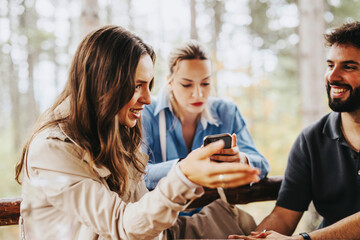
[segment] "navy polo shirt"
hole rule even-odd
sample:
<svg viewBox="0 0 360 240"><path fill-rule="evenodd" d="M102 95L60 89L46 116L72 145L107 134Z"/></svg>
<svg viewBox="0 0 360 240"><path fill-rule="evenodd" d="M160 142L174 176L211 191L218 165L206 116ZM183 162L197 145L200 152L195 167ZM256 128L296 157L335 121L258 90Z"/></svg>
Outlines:
<svg viewBox="0 0 360 240"><path fill-rule="evenodd" d="M331 112L315 123L304 129L299 135L291 149L283 182L280 189L276 205L288 209L301 212L306 211L310 202L313 201L315 207L319 214L324 217L321 227L325 227L359 211L360 209L360 154L351 148L347 142L341 130L341 113Z"/></svg>

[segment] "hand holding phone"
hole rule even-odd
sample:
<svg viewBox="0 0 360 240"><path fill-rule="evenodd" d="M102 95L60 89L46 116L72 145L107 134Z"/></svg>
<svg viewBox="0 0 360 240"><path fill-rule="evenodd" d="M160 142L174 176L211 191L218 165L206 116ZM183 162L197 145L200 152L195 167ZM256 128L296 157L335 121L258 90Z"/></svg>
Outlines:
<svg viewBox="0 0 360 240"><path fill-rule="evenodd" d="M213 142L217 141L222 139L225 143L225 145L224 149L228 149L232 147L231 145L232 141L232 138L230 134L226 133L223 134L209 135L204 138L203 141L203 145L205 146L210 143Z"/></svg>
<svg viewBox="0 0 360 240"><path fill-rule="evenodd" d="M209 135L204 138L203 143L204 146L212 142L215 142L221 139L225 141L225 148L220 151L212 156L211 155L211 160L219 162L234 162L247 163L247 159L245 154L241 152L240 151L237 145L237 141L236 136L235 134L231 135L229 133L225 133L223 134Z"/></svg>
<svg viewBox="0 0 360 240"><path fill-rule="evenodd" d="M236 162L219 163L212 161L208 161L209 158L220 151L229 150L233 149L223 149L224 143L218 141L208 144L207 146L196 149L190 153L186 158L179 162L179 168L189 180L199 185L211 188L216 188L221 187L232 188L253 182L257 182L260 180L259 176L260 172L259 170L250 166Z"/></svg>

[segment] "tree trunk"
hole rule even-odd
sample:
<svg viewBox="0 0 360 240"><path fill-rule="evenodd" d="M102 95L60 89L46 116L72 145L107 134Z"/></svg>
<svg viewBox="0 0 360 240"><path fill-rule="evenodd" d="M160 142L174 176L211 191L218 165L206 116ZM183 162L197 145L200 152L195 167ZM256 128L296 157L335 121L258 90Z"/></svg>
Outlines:
<svg viewBox="0 0 360 240"><path fill-rule="evenodd" d="M28 52L27 53L28 73L28 86L26 94L24 94L25 101L20 108L24 110L25 116L21 118L21 137L23 138L29 135L30 132L39 115L39 110L35 99L34 86L34 74L35 64L37 61L37 56L39 52L34 41L33 37L28 37L28 43L24 51ZM22 5L25 9L24 13L20 17L20 31L22 35L27 36L31 36L30 32L32 27L36 25L34 5L29 5L25 6L25 2L23 2Z"/></svg>
<svg viewBox="0 0 360 240"><path fill-rule="evenodd" d="M21 144L20 123L20 93L18 89L18 77L16 76L13 62L10 60L9 72L10 72L9 76L10 76L8 80L10 93L11 107L12 130L13 132L13 149L17 151Z"/></svg>
<svg viewBox="0 0 360 240"><path fill-rule="evenodd" d="M89 33L94 30L100 26L99 16L98 11L99 9L97 0L82 0L82 7L80 21L80 27L81 35L80 37L81 39Z"/></svg>
<svg viewBox="0 0 360 240"><path fill-rule="evenodd" d="M132 0L126 0L127 4L128 12L128 27L127 25L128 30L133 31L135 30L135 28L133 20L133 13L134 15L132 8Z"/></svg>
<svg viewBox="0 0 360 240"><path fill-rule="evenodd" d="M221 31L221 29L223 22L222 18L224 11L224 2L220 1L214 0L213 4L214 8L214 13L213 32L213 36L211 52L212 52L212 58L214 62L215 69L215 73L217 73L220 68L220 65L217 59L217 43L219 35ZM213 79L213 84L215 87L214 91L216 96L218 92L217 89L218 83L217 79L216 74L214 74Z"/></svg>
<svg viewBox="0 0 360 240"><path fill-rule="evenodd" d="M190 0L190 15L191 19L190 28L190 38L193 39L198 40L198 33L196 25L197 12L196 11L196 0Z"/></svg>
<svg viewBox="0 0 360 240"><path fill-rule="evenodd" d="M20 114L20 101L21 95L19 91L19 82L17 69L10 54L9 55L9 65L7 77L8 83L10 96L11 110L11 124L13 140L13 148L16 152L21 145ZM17 15L9 8L8 14L8 18L10 23L10 29L11 31L9 39L9 44L11 47L11 51L14 51L16 44L12 41L13 37L12 37L17 31L18 25L14 23L18 22Z"/></svg>
<svg viewBox="0 0 360 240"><path fill-rule="evenodd" d="M324 0L319 0L315 1L311 0L300 0L299 3L300 17L299 34L300 38L299 47L299 74L301 90L301 97L302 103L301 107L302 115L302 125L306 126L320 118L326 111L324 84L323 78L324 68L319 66L324 66L325 58L325 51L323 41L323 34L325 30L325 24L323 16L324 12L325 4Z"/></svg>
<svg viewBox="0 0 360 240"><path fill-rule="evenodd" d="M325 7L325 3L324 0L300 0L299 3L300 17L299 34L300 38L299 47L299 74L301 90L301 97L302 123L303 127L307 126L311 123L319 119L326 111L324 84L323 75L324 68L319 66L325 66L325 53L323 35L325 28L325 24L323 16ZM316 211L312 203L308 211L308 215L306 216L309 229L314 229L317 227L314 223L319 222L320 216Z"/></svg>
<svg viewBox="0 0 360 240"><path fill-rule="evenodd" d="M25 128L26 126L25 132L28 133L30 132L32 127L35 123L37 119L39 116L39 109L35 98L34 87L34 72L35 64L37 61L37 53L33 52L34 53L29 53L28 58L29 73L28 82L28 90L26 96L27 101L26 102L26 108L27 116L26 123ZM28 134L24 135L27 136Z"/></svg>

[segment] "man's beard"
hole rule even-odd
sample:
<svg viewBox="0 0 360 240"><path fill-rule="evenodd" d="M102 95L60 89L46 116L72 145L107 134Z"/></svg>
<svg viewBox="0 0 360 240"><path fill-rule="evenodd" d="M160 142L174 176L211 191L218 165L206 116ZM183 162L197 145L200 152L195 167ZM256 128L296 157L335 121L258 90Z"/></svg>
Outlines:
<svg viewBox="0 0 360 240"><path fill-rule="evenodd" d="M333 99L331 99L330 91L331 87L329 83L327 85L327 90L329 107L334 111L337 112L353 112L360 109L360 87L353 89L350 87L349 91L350 91L349 97L345 100L343 101L337 98ZM338 84L334 84L332 85L336 85Z"/></svg>

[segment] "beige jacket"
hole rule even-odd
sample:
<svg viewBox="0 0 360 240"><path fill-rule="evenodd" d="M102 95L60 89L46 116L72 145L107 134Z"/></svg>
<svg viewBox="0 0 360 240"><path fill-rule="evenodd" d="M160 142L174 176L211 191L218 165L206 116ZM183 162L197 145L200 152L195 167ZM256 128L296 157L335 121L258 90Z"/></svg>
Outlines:
<svg viewBox="0 0 360 240"><path fill-rule="evenodd" d="M203 195L203 188L192 189L182 181L174 169L169 172L168 176L162 179L153 191L148 192L142 175L137 177L136 170L132 169L134 178L130 180L130 191L121 197L109 189L106 179L111 173L104 167L94 167L95 175L90 171L84 151L70 140L62 130L60 125L53 128L49 128L37 134L30 146L28 158L26 164L28 169L29 177L24 173L22 192L23 201L21 207L21 214L24 224L24 231L26 239L150 239L164 236L162 231L172 226L177 220L178 212L184 210L192 200ZM66 114L67 104L66 102L55 111L55 116Z"/></svg>

